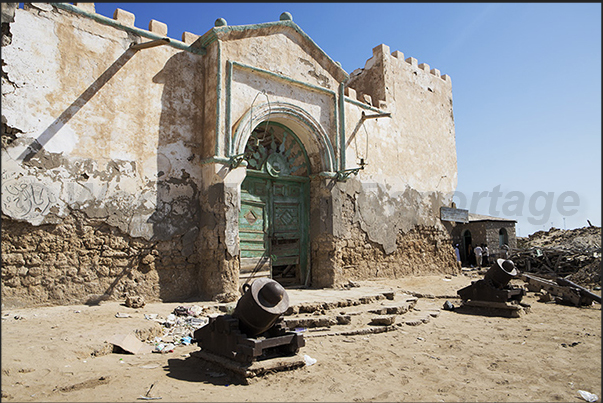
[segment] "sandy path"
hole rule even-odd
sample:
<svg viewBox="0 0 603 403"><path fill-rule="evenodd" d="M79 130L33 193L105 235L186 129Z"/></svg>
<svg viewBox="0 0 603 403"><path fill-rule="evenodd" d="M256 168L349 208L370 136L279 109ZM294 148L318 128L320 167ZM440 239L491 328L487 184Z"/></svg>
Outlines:
<svg viewBox="0 0 603 403"><path fill-rule="evenodd" d="M95 357L89 354L103 349L105 339L116 333L137 329L152 330L153 324L141 317L143 313L169 314L177 304L150 304L138 310L128 309L116 302L106 302L94 307L82 306L22 309L3 312L2 329L2 401L135 401L152 387L149 396L162 397L161 401L495 401L584 402L577 393L581 389L601 396L601 305L583 308L541 303L530 293L524 300L532 305L531 312L519 318L486 317L442 310L439 316L420 326L402 326L396 331L378 334L349 336L309 337L301 353L316 359L318 363L293 371L270 374L247 385L237 385L215 368L187 354L198 349L197 345L178 347L173 353L136 355L112 353ZM455 295L458 289L470 283L471 277L459 276L445 281L440 275L379 282L362 283L438 296ZM426 310L441 308L446 298L419 298L416 308ZM132 313L133 318L119 319L114 316L117 311Z"/></svg>

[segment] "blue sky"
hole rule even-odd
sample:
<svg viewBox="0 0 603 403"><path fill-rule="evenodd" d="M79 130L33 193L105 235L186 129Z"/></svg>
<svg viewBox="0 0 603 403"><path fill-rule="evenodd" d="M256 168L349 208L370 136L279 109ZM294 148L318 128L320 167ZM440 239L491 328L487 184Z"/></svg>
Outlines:
<svg viewBox="0 0 603 403"><path fill-rule="evenodd" d="M538 230L548 230L551 226L568 229L601 224L601 4L592 3L96 3L96 12L111 18L116 7L135 13L137 27L147 29L150 20L155 19L168 24L168 36L180 40L183 30L201 35L213 27L216 19L225 18L230 26L277 21L283 11L291 12L294 21L335 61L339 61L348 73L363 66L371 56L373 47L383 44L449 75L452 81L458 165L457 207L469 209L473 213L517 219L518 236L526 236Z"/></svg>

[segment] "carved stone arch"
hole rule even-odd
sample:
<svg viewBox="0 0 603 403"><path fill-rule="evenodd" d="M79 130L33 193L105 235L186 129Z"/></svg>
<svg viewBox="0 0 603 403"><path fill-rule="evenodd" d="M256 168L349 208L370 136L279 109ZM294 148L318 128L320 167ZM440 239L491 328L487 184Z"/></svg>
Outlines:
<svg viewBox="0 0 603 403"><path fill-rule="evenodd" d="M237 123L234 131L233 148L233 155L244 153L247 142L254 128L261 123L266 121L279 123L287 127L299 138L307 152L310 164L311 173L328 172L333 172L336 168L334 149L323 127L305 110L293 104L281 102L273 102L252 106Z"/></svg>

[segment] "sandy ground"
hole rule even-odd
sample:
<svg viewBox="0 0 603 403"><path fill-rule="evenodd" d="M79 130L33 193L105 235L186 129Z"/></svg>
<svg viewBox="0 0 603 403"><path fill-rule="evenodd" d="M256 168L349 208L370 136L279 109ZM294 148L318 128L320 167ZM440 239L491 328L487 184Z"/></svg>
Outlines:
<svg viewBox="0 0 603 403"><path fill-rule="evenodd" d="M398 401L561 402L584 401L577 391L582 390L596 394L601 401L601 310L598 304L583 308L538 302L532 292L522 300L531 304L531 312L518 318L474 315L442 310L431 322L416 326L401 325L398 330L378 334L306 338L306 346L299 352L317 360L316 364L291 371L269 374L246 385L238 384L218 369L188 354L199 349L196 345L180 346L168 354L139 354L107 353L107 340L111 335L136 329L152 331L152 323L143 317L143 313L156 313L167 316L179 303L149 304L139 309L128 308L117 302L105 302L97 306L50 307L6 310L2 311L2 401L40 401L142 401L141 396L154 397L161 401ZM472 281L470 276L457 276L445 280L441 275L374 282L370 286L407 290L444 298L419 298L416 308L420 310L440 308L447 299L457 306L460 300L448 298ZM131 318L115 318L116 311L132 313Z"/></svg>

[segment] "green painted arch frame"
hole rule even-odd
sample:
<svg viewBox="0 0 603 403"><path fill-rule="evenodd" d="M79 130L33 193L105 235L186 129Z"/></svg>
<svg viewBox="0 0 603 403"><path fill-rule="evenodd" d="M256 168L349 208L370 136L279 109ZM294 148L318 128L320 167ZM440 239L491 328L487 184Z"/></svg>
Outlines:
<svg viewBox="0 0 603 403"><path fill-rule="evenodd" d="M232 153L235 155L244 153L247 142L254 128L263 122L276 123L286 127L297 139L302 145L308 157L310 169L312 174L323 172L334 172L336 167L336 160L333 146L324 129L307 111L293 104L280 102L264 103L250 108L241 118L236 125L233 137L233 148Z"/></svg>
<svg viewBox="0 0 603 403"><path fill-rule="evenodd" d="M304 160L307 167L308 173L309 176L310 170L310 160L309 160L307 152L303 144L296 134L290 129L286 126L285 125L278 122L270 121L269 124L270 126L274 126L282 128L289 135L293 138L295 142L297 142L300 147L303 154Z"/></svg>

